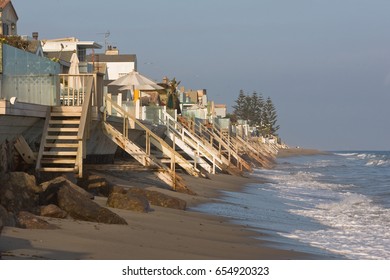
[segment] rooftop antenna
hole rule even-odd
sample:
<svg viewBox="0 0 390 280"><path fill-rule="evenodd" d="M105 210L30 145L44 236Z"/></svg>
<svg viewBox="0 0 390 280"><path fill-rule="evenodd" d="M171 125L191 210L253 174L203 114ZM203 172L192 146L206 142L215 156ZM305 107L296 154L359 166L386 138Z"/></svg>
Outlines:
<svg viewBox="0 0 390 280"><path fill-rule="evenodd" d="M108 39L110 35L110 31L107 31L103 33L96 33L99 34L104 34L104 38L105 52L107 49L108 43Z"/></svg>

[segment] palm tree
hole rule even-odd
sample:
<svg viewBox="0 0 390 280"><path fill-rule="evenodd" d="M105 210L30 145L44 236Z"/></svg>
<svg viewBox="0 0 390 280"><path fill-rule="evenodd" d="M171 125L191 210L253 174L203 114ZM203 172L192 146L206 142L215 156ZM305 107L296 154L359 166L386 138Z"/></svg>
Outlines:
<svg viewBox="0 0 390 280"><path fill-rule="evenodd" d="M178 114L181 114L180 102L177 94L178 90L178 87L181 82L182 81L176 81L176 80L175 76L172 80L169 80L168 84L169 86L168 91L168 95L167 108L172 109L176 109Z"/></svg>

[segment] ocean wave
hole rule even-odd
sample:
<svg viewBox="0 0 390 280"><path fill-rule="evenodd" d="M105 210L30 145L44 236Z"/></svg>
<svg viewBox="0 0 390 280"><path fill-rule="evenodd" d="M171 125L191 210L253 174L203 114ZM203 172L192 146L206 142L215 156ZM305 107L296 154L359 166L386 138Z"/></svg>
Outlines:
<svg viewBox="0 0 390 280"><path fill-rule="evenodd" d="M291 172L283 172L272 173L274 172L263 173L262 176L263 177L270 180L275 188L281 190L281 194L286 194L292 192L296 193L296 190L306 191L309 190L332 190L352 188L355 187L353 184L340 184L332 183L321 181L321 179L324 175L318 172L313 172L299 171L295 172L291 171Z"/></svg>
<svg viewBox="0 0 390 280"><path fill-rule="evenodd" d="M364 165L369 166L390 166L390 160L388 159L373 159L371 160L370 160Z"/></svg>
<svg viewBox="0 0 390 280"><path fill-rule="evenodd" d="M390 259L390 233L387 228L390 228L390 210L376 205L367 197L363 195L351 193L345 193L340 197L340 201L333 203L323 203L312 209L296 210L290 210L293 213L311 218L330 228L317 231L297 231L292 233L290 237L295 237L314 246L329 250L336 253L341 253L352 259Z"/></svg>
<svg viewBox="0 0 390 280"><path fill-rule="evenodd" d="M377 157L379 155L368 153L360 153L362 154L358 154L357 157L360 159L372 159Z"/></svg>
<svg viewBox="0 0 390 280"><path fill-rule="evenodd" d="M336 155L347 157L356 156L359 154L357 153L335 153L335 155Z"/></svg>
<svg viewBox="0 0 390 280"><path fill-rule="evenodd" d="M300 228L296 228L289 231L283 231L282 235L316 247L340 254L352 259L390 259L390 216L388 186L388 168L390 164L390 152L382 151L365 151L363 152L340 152L333 157L321 157L306 159L290 159L292 165L279 167L282 172L274 173L265 173L265 177L273 178L271 183L265 187L275 191L276 196L287 206L291 214L301 216L303 221L308 220L318 223L317 227L308 229L303 222Z"/></svg>
<svg viewBox="0 0 390 280"><path fill-rule="evenodd" d="M353 152L349 153L336 153L336 155L342 156L347 158L349 160L358 160L363 161L363 165L368 166L390 166L390 159L389 155L385 152L370 152L356 153Z"/></svg>

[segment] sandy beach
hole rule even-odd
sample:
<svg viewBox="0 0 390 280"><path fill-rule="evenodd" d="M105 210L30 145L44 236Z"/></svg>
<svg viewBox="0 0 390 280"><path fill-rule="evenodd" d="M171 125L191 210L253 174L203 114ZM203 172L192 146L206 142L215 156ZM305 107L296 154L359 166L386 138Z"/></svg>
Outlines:
<svg viewBox="0 0 390 280"><path fill-rule="evenodd" d="M228 175L212 175L210 179L198 178L182 175L188 186L198 194L196 196L179 193L153 186L155 178L151 172L112 172L107 171L94 171L105 177L110 183L125 187L142 187L176 196L187 201L187 211L152 206L152 211L144 213L109 208L127 220L128 225L112 225L64 219L44 218L52 224L57 225L60 229L50 230L39 230L5 227L0 238L0 250L2 254L2 259L44 259L73 260L77 259L94 260L159 259L163 260L182 259L269 259L273 260L284 259L316 259L320 257L293 251L275 249L268 247L268 243L261 240L261 234L246 227L230 223L227 219L193 211L191 207L208 202L219 197L221 190L239 191L247 184L255 180L249 177L239 177ZM107 198L102 197L95 197L95 201L104 206Z"/></svg>

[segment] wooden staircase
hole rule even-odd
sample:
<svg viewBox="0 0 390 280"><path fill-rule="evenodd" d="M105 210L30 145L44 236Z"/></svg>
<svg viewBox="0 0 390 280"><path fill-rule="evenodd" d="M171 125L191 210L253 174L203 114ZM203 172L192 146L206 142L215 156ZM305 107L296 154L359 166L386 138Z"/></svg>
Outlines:
<svg viewBox="0 0 390 280"><path fill-rule="evenodd" d="M149 167L154 167L158 169L155 173L157 177L170 186L175 190L178 189L187 190L184 183L183 179L159 160L151 154L148 154L143 148L139 146L135 143L131 141L113 126L106 121L101 122L103 126L103 130L107 137L108 137L120 147L129 154L140 163L144 166Z"/></svg>
<svg viewBox="0 0 390 280"><path fill-rule="evenodd" d="M181 177L176 174L176 164L183 168L188 174L197 177L201 175L199 171L195 167L157 135L146 126L133 116L127 112L119 105L110 98L107 94L105 97L105 110L102 124L103 126L103 132L114 142L144 166L153 166L158 168L160 170L156 174L159 178L175 190L183 192L190 192L185 185ZM132 123L145 132L145 148L138 145L129 139L128 136L129 123ZM119 131L107 121L107 114L115 110L121 117L123 121L122 126L124 131ZM150 152L152 146L169 159L168 166Z"/></svg>
<svg viewBox="0 0 390 280"><path fill-rule="evenodd" d="M226 171L232 174L236 174L244 169L250 172L253 171L250 164L242 158L238 151L238 147L232 145L230 138L232 136L226 137L217 129L213 125L209 126L201 123L196 123L192 120L187 120L186 127L201 139L206 146L207 144L210 149L214 149L220 155Z"/></svg>
<svg viewBox="0 0 390 280"><path fill-rule="evenodd" d="M195 166L198 166L204 170L209 173L216 174L216 169L223 170L223 163L221 159L221 155L213 149L211 149L207 146L203 144L202 139L200 139L189 131L180 123L173 117L168 113L164 107L162 114L163 119L161 120L166 127L165 135L173 142L186 154L193 160Z"/></svg>
<svg viewBox="0 0 390 280"><path fill-rule="evenodd" d="M258 163L261 167L269 169L273 167L275 162L275 160L276 152L270 151L267 147L266 145L262 145L262 147L255 147L253 144L237 135L234 139L234 142L235 140L237 147L238 145L245 148L247 153L250 157L252 159Z"/></svg>
<svg viewBox="0 0 390 280"><path fill-rule="evenodd" d="M84 90L80 90L68 97L69 101L65 102L62 98L63 106L52 106L48 108L38 155L35 169L39 172L75 172L79 178L83 176L83 159L86 155L86 141L89 136L91 118L92 96L94 92L94 77L85 77ZM75 99L79 100L78 106L73 106Z"/></svg>
<svg viewBox="0 0 390 280"><path fill-rule="evenodd" d="M44 131L46 132L42 139L40 155L37 168L39 171L48 172L78 172L77 159L79 152L78 134L82 110L81 106L76 107L54 106L50 108L49 116L46 119L45 127Z"/></svg>

